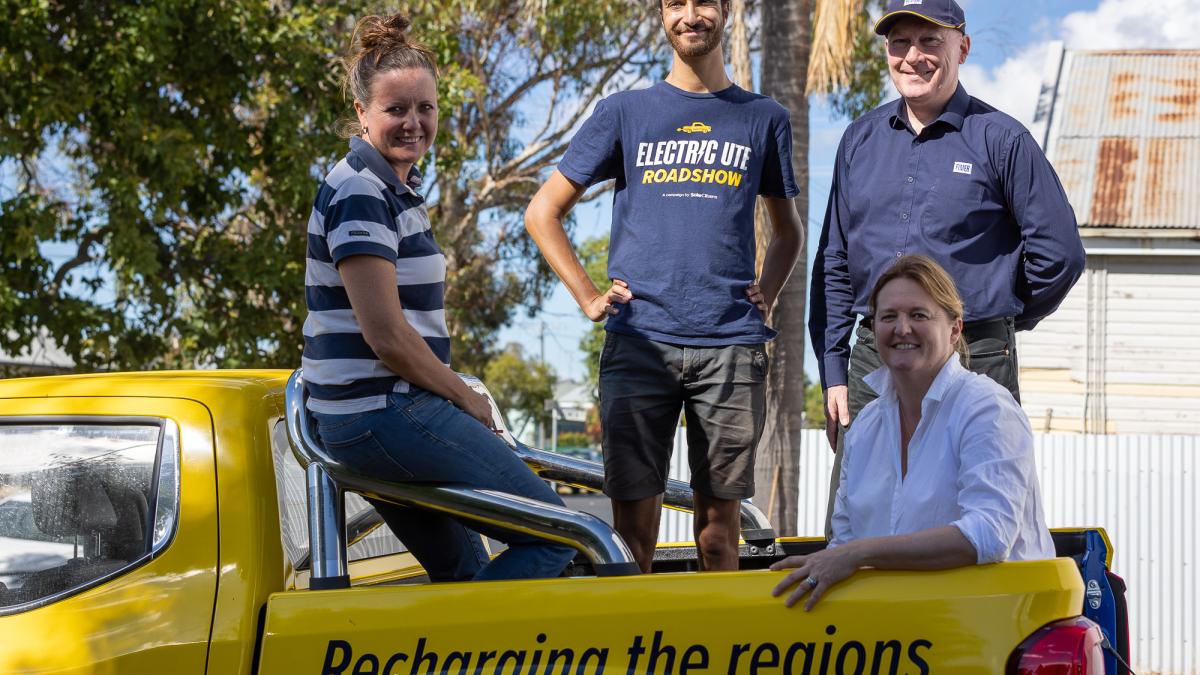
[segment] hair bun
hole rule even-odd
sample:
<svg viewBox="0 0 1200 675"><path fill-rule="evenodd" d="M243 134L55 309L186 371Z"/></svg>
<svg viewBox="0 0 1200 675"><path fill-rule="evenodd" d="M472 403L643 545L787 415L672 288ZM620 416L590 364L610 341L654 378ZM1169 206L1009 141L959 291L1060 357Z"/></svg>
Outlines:
<svg viewBox="0 0 1200 675"><path fill-rule="evenodd" d="M358 20L350 40L350 48L342 62L346 72L343 86L351 91L355 100L365 105L371 101L371 83L378 72L396 69L417 68L427 70L437 81L438 71L433 53L419 43L410 41L407 32L411 25L410 19L402 13L387 16L371 15Z"/></svg>
<svg viewBox="0 0 1200 675"><path fill-rule="evenodd" d="M390 16L369 16L362 19L359 24L359 38L361 51L370 52L381 49L385 51L394 48L408 45L407 32L412 23L407 16L398 13Z"/></svg>

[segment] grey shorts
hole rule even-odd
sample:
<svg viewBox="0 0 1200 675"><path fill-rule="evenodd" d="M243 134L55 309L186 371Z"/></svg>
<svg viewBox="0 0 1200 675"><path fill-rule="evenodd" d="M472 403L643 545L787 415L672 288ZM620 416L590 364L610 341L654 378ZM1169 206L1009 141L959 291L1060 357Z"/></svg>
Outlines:
<svg viewBox="0 0 1200 675"><path fill-rule="evenodd" d="M765 382L769 364L763 344L714 347L680 346L609 332L602 350L599 373L600 412L605 470L604 493L615 500L639 500L664 492L681 409L685 417L692 489L713 498L736 500L754 495L754 453L764 426Z"/></svg>

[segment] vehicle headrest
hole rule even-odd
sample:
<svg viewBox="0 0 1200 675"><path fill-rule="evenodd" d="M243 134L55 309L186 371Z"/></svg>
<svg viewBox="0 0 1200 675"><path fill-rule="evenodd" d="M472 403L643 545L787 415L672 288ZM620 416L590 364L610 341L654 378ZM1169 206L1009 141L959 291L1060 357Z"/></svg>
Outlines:
<svg viewBox="0 0 1200 675"><path fill-rule="evenodd" d="M116 526L118 522L117 515L100 478L96 473L76 468L52 469L36 474L32 483L31 504L36 526L44 533L56 536L85 535Z"/></svg>

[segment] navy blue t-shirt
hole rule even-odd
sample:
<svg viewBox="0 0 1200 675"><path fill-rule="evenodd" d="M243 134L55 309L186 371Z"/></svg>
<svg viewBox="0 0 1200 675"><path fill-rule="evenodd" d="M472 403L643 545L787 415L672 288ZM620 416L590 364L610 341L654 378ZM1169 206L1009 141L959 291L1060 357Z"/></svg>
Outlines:
<svg viewBox="0 0 1200 675"><path fill-rule="evenodd" d="M798 194L791 163L791 130L788 112L772 99L733 86L714 94L689 93L661 81L648 89L618 93L600 102L573 140L558 170L571 181L586 186L615 178L608 276L627 282L635 299L607 321L607 330L674 344L705 346L760 343L774 338L775 332L764 325L764 318L743 293L755 279L754 211L756 195L789 199Z"/></svg>

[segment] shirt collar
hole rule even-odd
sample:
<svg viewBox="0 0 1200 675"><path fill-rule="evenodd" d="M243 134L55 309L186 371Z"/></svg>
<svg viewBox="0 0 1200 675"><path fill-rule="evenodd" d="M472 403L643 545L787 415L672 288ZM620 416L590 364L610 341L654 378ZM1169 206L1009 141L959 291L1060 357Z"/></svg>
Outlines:
<svg viewBox="0 0 1200 675"><path fill-rule="evenodd" d="M925 396L925 400L941 401L945 399L952 385L964 374L968 372L961 364L960 356L957 351L952 353L935 378Z"/></svg>
<svg viewBox="0 0 1200 675"><path fill-rule="evenodd" d="M349 143L350 153L360 159L369 170L398 194L413 193L422 185L423 177L420 171L415 165L411 168L405 185L401 183L395 172L375 147L358 136L352 136Z"/></svg>
<svg viewBox="0 0 1200 675"><path fill-rule="evenodd" d="M887 398L892 392L892 384L889 370L886 366L882 366L862 378L864 381L880 398Z"/></svg>
<svg viewBox="0 0 1200 675"><path fill-rule="evenodd" d="M967 371L961 364L959 356L955 351L942 367L932 383L923 400L923 408L925 401L943 401L951 386ZM882 366L864 377L864 382L881 398L888 398L895 394L890 371L886 366Z"/></svg>
<svg viewBox="0 0 1200 675"><path fill-rule="evenodd" d="M932 126L940 122L944 122L957 130L961 131L970 102L970 97L961 83L958 83L955 92L946 107L938 118L928 126ZM895 110L889 119L890 125L896 129L908 129L907 107L904 98L897 99Z"/></svg>
<svg viewBox="0 0 1200 675"><path fill-rule="evenodd" d="M937 121L941 121L946 123L961 131L969 105L970 98L961 83L959 83L954 94L948 103L943 113L939 116Z"/></svg>

